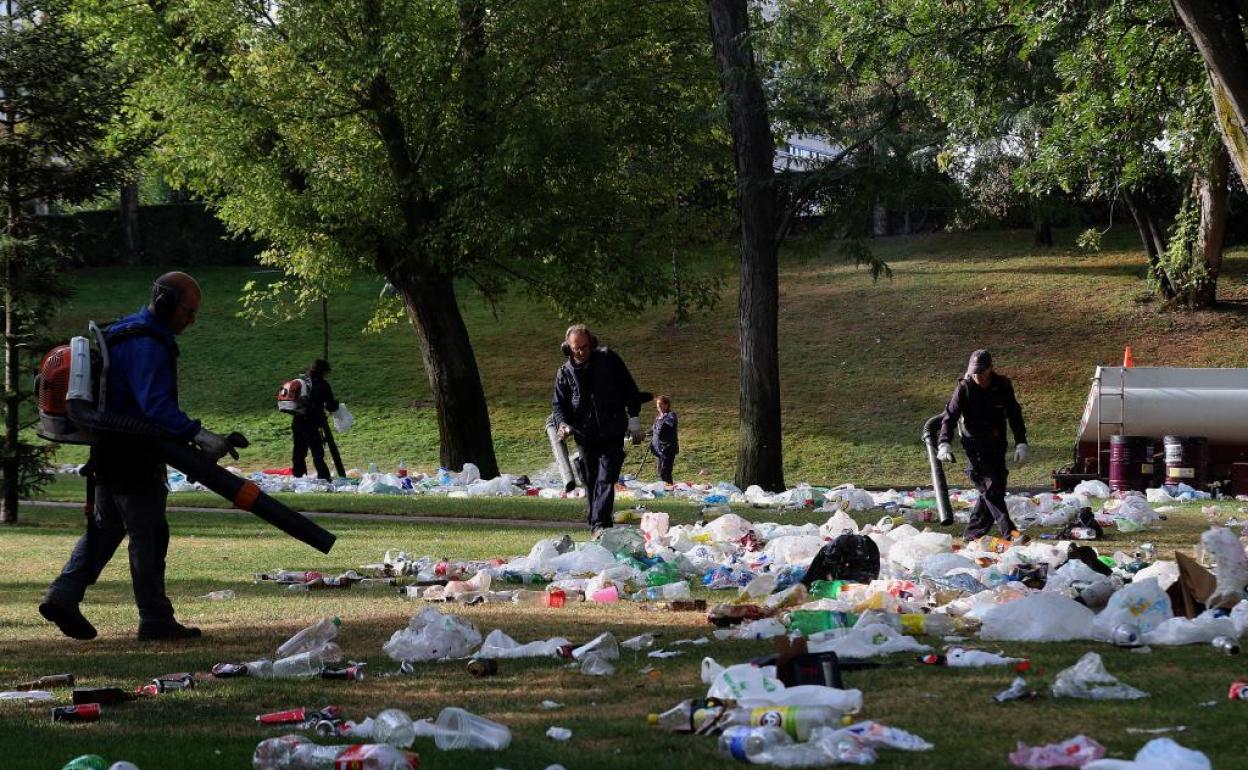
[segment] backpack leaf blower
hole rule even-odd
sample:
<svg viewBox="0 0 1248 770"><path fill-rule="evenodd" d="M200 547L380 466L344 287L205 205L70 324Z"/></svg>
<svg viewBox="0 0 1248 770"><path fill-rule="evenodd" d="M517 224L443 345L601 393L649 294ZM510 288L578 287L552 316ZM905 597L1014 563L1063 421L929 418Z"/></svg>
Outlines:
<svg viewBox="0 0 1248 770"><path fill-rule="evenodd" d="M289 535L324 553L330 553L336 536L262 491L254 482L238 477L221 467L192 445L172 438L164 429L143 418L111 413L104 410L108 367L108 336L92 321L88 329L100 350L93 352L88 337L76 336L67 344L53 349L43 359L35 385L40 415L38 434L44 439L60 443L95 444L108 435L147 439L161 451L167 464L181 471L242 510L250 512ZM232 433L230 443L234 446L246 446L246 438Z"/></svg>

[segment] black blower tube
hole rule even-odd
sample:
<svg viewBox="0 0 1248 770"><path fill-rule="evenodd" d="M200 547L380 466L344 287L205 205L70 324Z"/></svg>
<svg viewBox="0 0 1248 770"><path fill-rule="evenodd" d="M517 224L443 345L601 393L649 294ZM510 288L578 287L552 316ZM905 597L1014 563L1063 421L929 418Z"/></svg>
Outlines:
<svg viewBox="0 0 1248 770"><path fill-rule="evenodd" d="M70 420L91 432L142 436L152 439L162 452L167 463L232 503L237 508L252 513L280 530L325 554L329 553L336 540L336 536L287 506L263 492L255 483L238 477L218 465L199 450L189 445L167 438L163 430L143 419L99 412L88 402L72 399L67 401Z"/></svg>
<svg viewBox="0 0 1248 770"><path fill-rule="evenodd" d="M922 439L927 451L933 487L935 492L938 511L941 525L948 526L953 524L954 520L949 499L947 482L943 466L937 457L938 448L937 441L938 432L944 417L943 412L932 417L925 422L922 434Z"/></svg>

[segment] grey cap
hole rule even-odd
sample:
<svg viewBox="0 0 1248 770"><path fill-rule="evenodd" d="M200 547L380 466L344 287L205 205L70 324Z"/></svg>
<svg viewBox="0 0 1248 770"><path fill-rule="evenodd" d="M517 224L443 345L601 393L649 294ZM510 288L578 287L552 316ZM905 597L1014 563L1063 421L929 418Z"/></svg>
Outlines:
<svg viewBox="0 0 1248 770"><path fill-rule="evenodd" d="M993 367L992 355L988 349L978 349L973 352L969 359L967 367L967 374L973 374L985 371Z"/></svg>

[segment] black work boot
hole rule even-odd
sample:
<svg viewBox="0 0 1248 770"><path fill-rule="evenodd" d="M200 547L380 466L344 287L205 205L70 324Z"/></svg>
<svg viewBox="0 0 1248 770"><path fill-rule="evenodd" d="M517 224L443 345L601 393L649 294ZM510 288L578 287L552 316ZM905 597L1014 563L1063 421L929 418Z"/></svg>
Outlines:
<svg viewBox="0 0 1248 770"><path fill-rule="evenodd" d="M77 640L90 640L96 638L98 632L91 623L82 615L77 604L64 604L46 598L39 606L39 612L47 620L55 624L64 635Z"/></svg>
<svg viewBox="0 0 1248 770"><path fill-rule="evenodd" d="M141 623L138 632L138 641L180 640L200 638L203 634L199 628L185 626L175 621L170 621L162 623Z"/></svg>

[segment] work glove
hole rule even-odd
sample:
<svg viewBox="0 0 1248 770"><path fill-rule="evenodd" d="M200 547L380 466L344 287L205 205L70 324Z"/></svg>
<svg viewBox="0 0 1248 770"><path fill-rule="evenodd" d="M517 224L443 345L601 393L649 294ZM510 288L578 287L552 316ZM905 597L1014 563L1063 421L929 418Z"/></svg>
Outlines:
<svg viewBox="0 0 1248 770"><path fill-rule="evenodd" d="M1021 443L1016 445L1014 456L1015 465L1022 465L1028 460L1029 454L1029 446L1025 443Z"/></svg>
<svg viewBox="0 0 1248 770"><path fill-rule="evenodd" d="M951 463L955 462L950 443L943 442L939 444L937 451L937 460L941 462Z"/></svg>
<svg viewBox="0 0 1248 770"><path fill-rule="evenodd" d="M560 423L557 434L560 439L564 439L565 438L573 433L573 429L568 424L564 423Z"/></svg>
<svg viewBox="0 0 1248 770"><path fill-rule="evenodd" d="M192 442L214 462L226 455L230 451L230 447L225 437L201 427Z"/></svg>
<svg viewBox="0 0 1248 770"><path fill-rule="evenodd" d="M644 432L641 427L639 416L634 416L629 418L628 429L631 439L633 445L637 445L641 444L644 437Z"/></svg>

